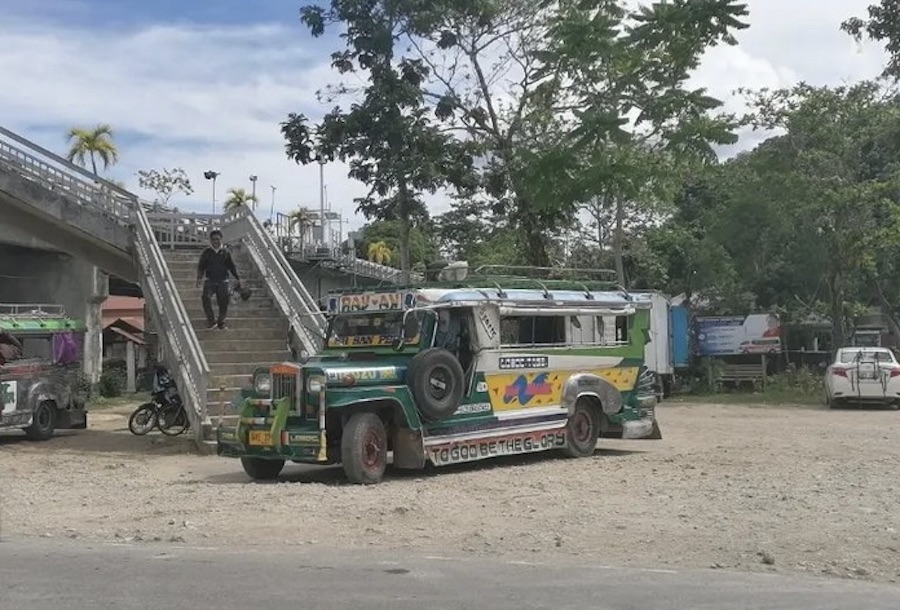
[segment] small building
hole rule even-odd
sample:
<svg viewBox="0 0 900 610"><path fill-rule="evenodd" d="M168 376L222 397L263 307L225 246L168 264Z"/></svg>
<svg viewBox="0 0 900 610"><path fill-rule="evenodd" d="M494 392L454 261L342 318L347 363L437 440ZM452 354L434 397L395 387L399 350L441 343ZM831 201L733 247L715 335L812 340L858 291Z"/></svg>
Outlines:
<svg viewBox="0 0 900 610"><path fill-rule="evenodd" d="M126 392L133 393L137 390L137 372L146 368L147 362L147 347L144 335L144 299L124 296L110 296L102 303L103 347L104 361L124 361L126 373Z"/></svg>

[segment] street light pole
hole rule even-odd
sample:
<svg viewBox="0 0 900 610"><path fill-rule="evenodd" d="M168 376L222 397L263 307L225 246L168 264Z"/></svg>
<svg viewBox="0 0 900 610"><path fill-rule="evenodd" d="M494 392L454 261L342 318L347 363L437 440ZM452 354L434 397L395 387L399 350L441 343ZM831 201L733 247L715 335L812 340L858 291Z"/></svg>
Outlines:
<svg viewBox="0 0 900 610"><path fill-rule="evenodd" d="M213 205L212 212L214 216L216 212L216 179L221 173L211 170L207 170L204 174L204 178L212 181L212 203Z"/></svg>
<svg viewBox="0 0 900 610"><path fill-rule="evenodd" d="M322 246L328 246L328 241L325 226L326 217L325 219L324 188L324 170L325 160L323 156L319 155L317 158L320 168L320 174L319 178L320 184L320 216L322 240Z"/></svg>
<svg viewBox="0 0 900 610"><path fill-rule="evenodd" d="M252 208L254 211L257 205L256 192L256 185L258 177L257 175L250 175L249 178L252 184L252 195L251 193L252 201Z"/></svg>
<svg viewBox="0 0 900 610"><path fill-rule="evenodd" d="M271 185L272 196L271 200L270 217L269 216L270 223L273 222L274 216L275 202L275 198L276 186Z"/></svg>

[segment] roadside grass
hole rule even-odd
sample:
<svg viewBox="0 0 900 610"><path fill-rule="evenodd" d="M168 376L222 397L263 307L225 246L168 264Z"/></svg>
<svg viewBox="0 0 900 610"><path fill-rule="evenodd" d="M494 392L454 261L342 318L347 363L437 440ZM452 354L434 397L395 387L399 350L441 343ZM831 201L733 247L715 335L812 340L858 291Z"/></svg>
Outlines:
<svg viewBox="0 0 900 610"><path fill-rule="evenodd" d="M97 396L89 401L87 407L89 411L97 411L128 407L135 407L150 400L150 393L143 392L132 394L126 394L116 397L107 397Z"/></svg>

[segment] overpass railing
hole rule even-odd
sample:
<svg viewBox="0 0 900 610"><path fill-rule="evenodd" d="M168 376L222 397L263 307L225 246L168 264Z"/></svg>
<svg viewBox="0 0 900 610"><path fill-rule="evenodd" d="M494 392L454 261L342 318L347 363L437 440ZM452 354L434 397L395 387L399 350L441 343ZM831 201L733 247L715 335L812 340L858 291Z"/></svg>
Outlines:
<svg viewBox="0 0 900 610"><path fill-rule="evenodd" d="M287 317L294 335L310 356L321 350L326 324L325 318L318 304L300 280L282 251L276 247L272 237L265 229L250 209L245 206L241 206L227 212L222 223L223 238L226 243L240 242L246 249L283 312Z"/></svg>

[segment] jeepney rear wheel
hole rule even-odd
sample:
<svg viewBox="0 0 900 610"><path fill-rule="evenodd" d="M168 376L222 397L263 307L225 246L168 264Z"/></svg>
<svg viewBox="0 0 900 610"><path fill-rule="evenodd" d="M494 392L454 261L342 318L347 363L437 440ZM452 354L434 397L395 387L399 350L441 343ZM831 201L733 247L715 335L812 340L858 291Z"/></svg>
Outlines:
<svg viewBox="0 0 900 610"><path fill-rule="evenodd" d="M350 417L343 429L341 441L341 459L344 471L349 481L355 484L374 484L382 481L387 465L387 433L384 423L375 413L356 413Z"/></svg>
<svg viewBox="0 0 900 610"><path fill-rule="evenodd" d="M581 398L577 400L574 411L568 420L566 427L567 446L562 450L567 457L578 458L591 456L595 452L600 430L600 411L594 403L588 399Z"/></svg>
<svg viewBox="0 0 900 610"><path fill-rule="evenodd" d="M25 429L26 436L31 440L40 441L49 440L54 434L56 419L56 407L53 402L45 401L39 404L33 415L32 424Z"/></svg>
<svg viewBox="0 0 900 610"><path fill-rule="evenodd" d="M268 459L252 457L241 457L241 464L246 474L255 480L273 480L280 474L286 461L282 459Z"/></svg>

